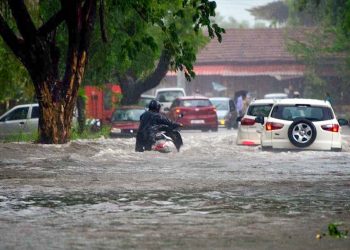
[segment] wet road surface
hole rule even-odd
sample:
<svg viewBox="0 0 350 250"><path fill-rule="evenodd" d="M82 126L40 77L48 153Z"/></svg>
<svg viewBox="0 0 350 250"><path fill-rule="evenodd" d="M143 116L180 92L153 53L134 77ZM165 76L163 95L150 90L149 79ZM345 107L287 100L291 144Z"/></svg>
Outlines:
<svg viewBox="0 0 350 250"><path fill-rule="evenodd" d="M344 231L350 227L350 130L344 130L343 152L300 151L262 152L259 147L243 147L235 145L236 131L221 130L217 133L183 132L185 146L180 153L161 154L156 152L134 153L134 139L104 139L72 142L66 145L39 145L23 143L0 144L0 249L331 249L350 249L350 239L336 239L326 236L319 240L315 238L316 234L326 232L329 223L344 222Z"/></svg>

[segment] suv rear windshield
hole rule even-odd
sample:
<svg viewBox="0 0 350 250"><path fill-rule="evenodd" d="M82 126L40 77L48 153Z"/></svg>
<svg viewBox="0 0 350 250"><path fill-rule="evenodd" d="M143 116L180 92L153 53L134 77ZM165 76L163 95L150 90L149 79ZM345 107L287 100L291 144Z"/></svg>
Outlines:
<svg viewBox="0 0 350 250"><path fill-rule="evenodd" d="M276 105L271 113L271 117L279 119L292 121L293 120L297 118L304 118L313 121L319 121L330 120L334 118L333 113L331 109L327 107L312 106L304 105L295 105L291 106L283 105Z"/></svg>
<svg viewBox="0 0 350 250"><path fill-rule="evenodd" d="M267 117L269 114L273 105L274 104L262 104L258 105L250 105L247 112L247 115L254 116L262 116Z"/></svg>
<svg viewBox="0 0 350 250"><path fill-rule="evenodd" d="M196 99L190 100L190 99L188 100L181 100L179 106L186 107L203 107L212 106L212 104L209 100L205 99Z"/></svg>

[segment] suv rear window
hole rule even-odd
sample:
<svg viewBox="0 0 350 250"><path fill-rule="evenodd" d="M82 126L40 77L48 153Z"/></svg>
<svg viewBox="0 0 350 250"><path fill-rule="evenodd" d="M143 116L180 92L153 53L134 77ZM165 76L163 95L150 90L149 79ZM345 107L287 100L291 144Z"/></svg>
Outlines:
<svg viewBox="0 0 350 250"><path fill-rule="evenodd" d="M274 104L265 104L261 105L250 105L247 112L247 115L254 116L262 116L267 117L269 114L273 105Z"/></svg>
<svg viewBox="0 0 350 250"><path fill-rule="evenodd" d="M182 100L180 101L180 105L178 106L187 107L203 107L212 106L212 104L209 100L205 99L194 99L192 100Z"/></svg>
<svg viewBox="0 0 350 250"><path fill-rule="evenodd" d="M304 105L295 105L291 106L283 105L276 105L271 113L271 117L279 119L292 121L293 120L297 118L304 118L313 121L321 121L330 120L334 118L333 113L331 109L327 107L312 106Z"/></svg>

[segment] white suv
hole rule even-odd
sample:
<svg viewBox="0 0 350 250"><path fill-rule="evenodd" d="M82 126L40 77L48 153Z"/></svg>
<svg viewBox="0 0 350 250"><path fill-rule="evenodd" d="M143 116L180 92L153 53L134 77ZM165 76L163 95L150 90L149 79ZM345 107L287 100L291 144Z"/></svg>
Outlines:
<svg viewBox="0 0 350 250"><path fill-rule="evenodd" d="M327 150L340 151L342 148L341 136L340 132L341 130L340 126L348 124L348 121L344 119L337 120L333 110L329 102L321 100L307 99L282 99L274 104L268 117L265 120L263 116L256 117L256 122L264 124L261 137L261 143L262 149L298 149L321 150Z"/></svg>
<svg viewBox="0 0 350 250"><path fill-rule="evenodd" d="M164 112L168 112L172 103L176 98L186 96L185 90L182 88L160 88L156 90L155 95L156 100L160 102L162 106L161 107L161 111Z"/></svg>
<svg viewBox="0 0 350 250"><path fill-rule="evenodd" d="M269 114L273 105L278 100L268 99L260 99L258 100L254 100L250 103L248 108L245 114L240 120L238 127L237 137L236 144L239 145L245 145L250 146L259 145L261 141L261 136L262 124L260 124L255 121L256 117L260 115L266 118Z"/></svg>

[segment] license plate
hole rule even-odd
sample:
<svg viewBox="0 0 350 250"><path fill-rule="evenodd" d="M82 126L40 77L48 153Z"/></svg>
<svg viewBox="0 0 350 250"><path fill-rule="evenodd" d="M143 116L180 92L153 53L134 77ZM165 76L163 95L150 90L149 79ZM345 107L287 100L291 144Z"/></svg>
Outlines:
<svg viewBox="0 0 350 250"><path fill-rule="evenodd" d="M204 124L205 123L204 120L191 120L191 124Z"/></svg>

